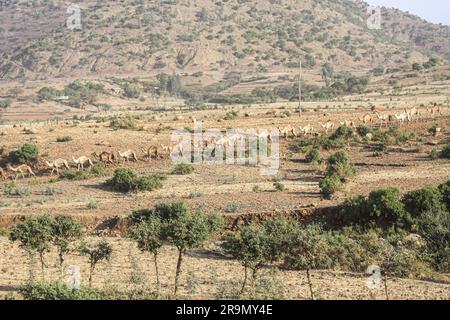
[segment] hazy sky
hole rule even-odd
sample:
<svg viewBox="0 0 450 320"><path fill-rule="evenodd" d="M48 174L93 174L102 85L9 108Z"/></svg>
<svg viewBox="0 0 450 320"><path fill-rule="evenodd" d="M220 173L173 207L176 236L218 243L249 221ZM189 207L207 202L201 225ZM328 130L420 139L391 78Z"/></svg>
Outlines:
<svg viewBox="0 0 450 320"><path fill-rule="evenodd" d="M450 0L364 0L368 3L374 5L378 5L388 7L394 7L411 13L419 16L430 22L439 23L450 25Z"/></svg>

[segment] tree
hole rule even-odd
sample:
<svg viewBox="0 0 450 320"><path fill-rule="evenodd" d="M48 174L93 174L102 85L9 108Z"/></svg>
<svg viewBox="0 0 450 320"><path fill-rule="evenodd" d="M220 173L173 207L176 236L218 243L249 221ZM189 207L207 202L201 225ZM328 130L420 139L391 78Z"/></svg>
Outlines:
<svg viewBox="0 0 450 320"><path fill-rule="evenodd" d="M53 237L52 234L52 218L48 215L42 215L36 217L28 218L24 221L12 227L9 237L10 241L18 241L21 247L25 249L31 255L33 251L36 251L39 255L41 266L42 278L45 278L44 267L45 269L44 254L50 250L50 245Z"/></svg>
<svg viewBox="0 0 450 320"><path fill-rule="evenodd" d="M239 261L244 268L244 278L241 290L241 295L245 290L248 278L248 269L252 269L254 279L258 269L260 269L267 260L266 250L267 248L267 240L265 230L259 225L253 223L248 225L243 226L223 243L224 251L235 259Z"/></svg>
<svg viewBox="0 0 450 320"><path fill-rule="evenodd" d="M175 296L178 288L179 277L181 273L181 269L183 256L188 249L199 248L206 242L219 232L223 225L223 220L218 214L204 214L200 212L191 213L183 202L175 202L171 204L161 204L156 206L154 212L161 220L164 226L164 237L167 242L175 246L178 251L178 257L175 277L174 290Z"/></svg>
<svg viewBox="0 0 450 320"><path fill-rule="evenodd" d="M59 259L60 267L62 272L65 259L64 255L70 251L70 243L75 240L80 239L83 234L83 228L81 224L77 221L71 217L67 216L57 216L52 223L52 235L53 237L52 242L57 248Z"/></svg>
<svg viewBox="0 0 450 320"><path fill-rule="evenodd" d="M163 226L159 217L152 215L147 220L143 220L136 224L132 225L129 231L129 237L135 241L136 241L138 248L143 252L148 252L153 255L156 276L157 288L160 289L160 284L158 266L158 257L159 249L162 247L164 238L163 231Z"/></svg>
<svg viewBox="0 0 450 320"><path fill-rule="evenodd" d="M97 263L103 260L110 260L112 252L112 246L105 240L103 239L95 244L90 246L85 243L82 244L79 250L81 254L88 257L90 265L89 282L89 287L93 286L92 285L92 279Z"/></svg>
<svg viewBox="0 0 450 320"><path fill-rule="evenodd" d="M311 269L325 267L329 265L330 259L327 253L328 249L326 238L322 229L319 225L312 224L305 227L297 226L291 234L290 243L287 255L285 257L285 266L299 270L306 270L306 274L311 297L312 301L315 299L310 272Z"/></svg>

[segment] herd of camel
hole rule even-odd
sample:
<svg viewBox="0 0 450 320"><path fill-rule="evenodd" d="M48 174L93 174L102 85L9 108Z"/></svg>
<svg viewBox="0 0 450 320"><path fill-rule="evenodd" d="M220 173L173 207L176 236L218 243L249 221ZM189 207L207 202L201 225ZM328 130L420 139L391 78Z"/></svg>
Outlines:
<svg viewBox="0 0 450 320"><path fill-rule="evenodd" d="M362 117L358 119L361 125L372 127L377 124L382 128L384 126L387 128L389 124L396 123L402 124L419 119L424 112L430 114L433 118L437 116L444 116L442 107L427 107L425 111L414 107L409 110L405 109L400 113L391 114L387 113L381 113L374 111L374 114L366 114ZM304 127L300 127L298 130L294 127L290 125L286 127L278 128L281 136L287 138L291 135L296 137L300 134L306 135L314 134L315 128L309 124ZM318 122L324 133L329 134L330 130L334 129L336 124L333 121L329 120L325 123ZM346 126L355 129L357 126L356 122L352 120L346 120L338 122L340 126Z"/></svg>
<svg viewBox="0 0 450 320"><path fill-rule="evenodd" d="M131 150L128 150L123 152L119 151L117 154L111 153L105 151L99 154L95 153L97 152L92 153L92 157L96 160L103 163L114 163L118 159L122 158L124 162L128 162L131 160L138 161L136 153ZM25 179L26 175L30 176L36 176L30 165L24 164L14 167L10 164L8 164L5 170L0 167L0 178L7 179L7 175L6 172L9 171L13 173L15 181L20 176ZM54 162L45 161L45 163L52 176L55 172L59 175L59 170L63 168L70 169L69 163L67 160L59 158L53 161ZM72 156L72 160L78 170L83 170L87 166L93 166L94 164L92 160L88 156L83 156L76 158Z"/></svg>
<svg viewBox="0 0 450 320"><path fill-rule="evenodd" d="M423 112L427 112L434 117L437 115L443 115L443 110L439 107L426 108L426 111L415 108L409 110L405 109L403 112L394 114L382 113L365 114L362 118L358 118L362 125L373 127L377 120L380 127L387 126L391 123L397 122L401 124L413 121L419 118ZM138 161L137 153L131 150L116 153L104 151L100 153L93 152L91 155L95 161L106 164L112 164L121 160L123 163L133 161ZM167 145L151 146L142 152L147 159L162 157L178 152L183 153L183 142L172 142L172 145ZM14 167L9 163L4 171L0 166L0 178L7 179L7 171L13 172L15 181L20 175L23 179L27 175L31 177L36 175L29 165L25 164ZM313 134L319 134L314 132L314 128L310 123L297 131L296 128L290 125L283 128L278 128L281 137L288 138L291 134L297 138L299 132L305 136ZM213 145L231 146L239 140L244 138L240 135L234 135L232 136L224 136L219 139L214 139L207 141L201 141L199 147L207 148ZM63 168L70 169L68 161L64 159L57 159L52 162L44 161L51 176L55 173L59 174L59 170ZM77 158L72 156L72 161L78 170L82 170L87 166L93 166L94 164L91 158L84 156ZM325 123L319 123L326 135L327 133L335 127L335 123L329 120ZM351 128L356 128L356 123L352 120L339 121L339 125L344 125ZM262 134L270 143L273 137L265 132L263 133L257 133L260 139Z"/></svg>

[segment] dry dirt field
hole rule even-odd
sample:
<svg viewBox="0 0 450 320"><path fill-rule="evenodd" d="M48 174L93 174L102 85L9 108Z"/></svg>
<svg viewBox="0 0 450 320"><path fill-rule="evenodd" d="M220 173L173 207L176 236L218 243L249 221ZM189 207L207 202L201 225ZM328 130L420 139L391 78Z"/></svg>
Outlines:
<svg viewBox="0 0 450 320"><path fill-rule="evenodd" d="M100 266L94 280L96 286L114 285L127 287L134 271L139 271L149 284L153 284L153 270L150 257L139 253L133 244L121 237L120 229L111 230L106 220L129 215L133 210L151 207L156 203L183 200L192 208L201 206L206 211L217 211L232 220L246 215L285 212L299 212L303 215L313 214L317 210L341 203L345 198L385 187L396 187L405 192L427 185L436 185L447 181L450 176L450 163L444 159L430 160L429 154L432 149L439 149L450 140L450 109L445 105L441 116L431 116L425 107L434 102L443 103L449 87L447 83L445 89L436 94L427 93L427 87L422 87L422 94L415 97L406 94L396 98L366 97L349 97L343 100L324 103L305 103L302 114L292 112L297 105L293 103L224 107L199 111L181 111L176 108L176 101L167 103L168 111L160 112L148 108L120 106L107 113L94 113L95 119L86 121L54 121L51 114L46 121L31 114L27 121L17 122L13 113L6 113L4 119L16 124L0 126L0 145L6 153L26 142L32 142L38 145L43 158L51 161L58 158L68 159L73 167L72 157L89 156L94 152L116 152L130 149L136 151L139 162L109 164L105 176L76 181L60 180L51 176L42 163L36 168L37 178L17 179L16 186L26 191L24 196L5 194L6 181L0 183L0 228L7 228L22 216L50 213L74 216L90 228L92 236L107 236L114 246L114 254L111 263ZM312 125L317 132L323 133L319 122L331 121L338 127L339 121L352 120L359 126L361 117L370 112L367 107L376 104L376 111L392 115L400 112L406 107L418 106L421 116L408 123L399 126L400 130L415 133L420 139L400 147L389 147L388 153L373 157L373 151L351 144L344 148L359 171L332 200L321 199L318 185L323 167L306 163L303 154L292 152L289 147L296 140L292 137L280 140L281 161L278 173L274 176L261 176L258 166L238 165L195 165L195 171L188 175L171 175L174 166L170 158L144 159L143 150L152 145L169 143L172 129L193 127L191 116L203 122L203 128L217 128L223 130L230 128L265 128ZM221 287L241 279L242 271L237 262L209 254L207 250L189 252L183 271L181 293L193 298L216 298ZM384 299L384 290L367 290L364 276L328 271L314 271L312 277L317 297L323 299ZM115 169L128 166L140 174L163 173L168 176L161 190L132 194L113 193L102 185ZM0 244L0 294L16 291L17 287L27 279L28 265L23 251L1 237ZM450 299L450 281L442 274L442 282L401 279L392 279L390 285L391 297L401 299ZM279 271L276 275L283 285L285 298L308 299L308 289L304 273ZM176 256L174 248L165 247L161 262L163 291L170 292ZM140 117L136 120L137 130L109 128L109 115L128 114ZM54 278L57 273L55 252L48 256L47 277ZM68 263L81 265L84 272L88 266L85 259L77 256L69 256ZM428 129L435 124L443 130L437 137L429 135ZM239 115L234 120L223 120L228 111L237 111ZM272 184L277 180L287 188L278 193ZM66 142L57 142L57 137L70 136L73 140ZM33 129L34 134L24 134L24 127ZM285 117L281 114L288 109L293 113ZM255 186L259 186L259 192L254 191Z"/></svg>

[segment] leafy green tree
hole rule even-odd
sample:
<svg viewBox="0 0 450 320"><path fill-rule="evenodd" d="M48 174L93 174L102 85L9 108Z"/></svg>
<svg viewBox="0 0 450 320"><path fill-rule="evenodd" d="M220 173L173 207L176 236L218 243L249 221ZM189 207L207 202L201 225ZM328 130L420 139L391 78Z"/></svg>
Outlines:
<svg viewBox="0 0 450 320"><path fill-rule="evenodd" d="M42 278L45 278L44 267L45 269L44 254L50 250L51 241L53 240L52 227L53 221L49 215L42 215L36 217L28 218L24 221L13 226L9 234L9 240L19 242L21 247L31 254L34 250L38 253L40 260L41 266Z"/></svg>
<svg viewBox="0 0 450 320"><path fill-rule="evenodd" d="M227 237L223 245L224 252L240 262L244 269L244 278L241 289L241 294L244 294L248 279L248 269L252 270L252 278L255 279L257 271L266 263L268 262L269 240L266 231L263 226L255 223L251 223L240 227L238 231L234 232L231 236Z"/></svg>
<svg viewBox="0 0 450 320"><path fill-rule="evenodd" d="M315 297L310 274L310 270L316 268L325 268L329 266L331 262L328 253L328 247L326 238L322 229L319 225L313 224L304 227L298 227L295 232L292 233L290 241L290 247L285 258L284 266L298 270L306 270L306 274L311 297L313 301Z"/></svg>
<svg viewBox="0 0 450 320"><path fill-rule="evenodd" d="M161 204L156 206L154 212L161 220L164 226L164 236L167 242L175 246L178 251L178 257L175 277L174 294L177 294L179 278L181 272L182 262L183 256L188 249L198 248L202 246L217 233L220 231L223 225L223 220L218 214L204 214L200 212L190 212L183 202L177 202L169 204Z"/></svg>
<svg viewBox="0 0 450 320"><path fill-rule="evenodd" d="M53 244L57 247L59 260L61 270L62 272L65 259L65 255L70 251L70 246L71 242L75 241L81 238L83 234L83 228L81 224L73 218L69 216L58 216L53 219L52 224L52 240Z"/></svg>
<svg viewBox="0 0 450 320"><path fill-rule="evenodd" d="M138 248L143 252L147 252L153 255L156 277L157 287L159 290L160 284L158 264L158 255L159 251L163 244L164 238L164 231L163 226L159 217L152 215L146 220L142 220L136 224L132 225L129 231L129 237L134 240L137 244Z"/></svg>
<svg viewBox="0 0 450 320"><path fill-rule="evenodd" d="M98 263L103 260L110 260L113 251L112 246L105 240L103 239L93 245L89 245L84 242L79 249L80 254L88 257L90 265L89 282L89 287L93 286L92 285L92 280L95 269Z"/></svg>

